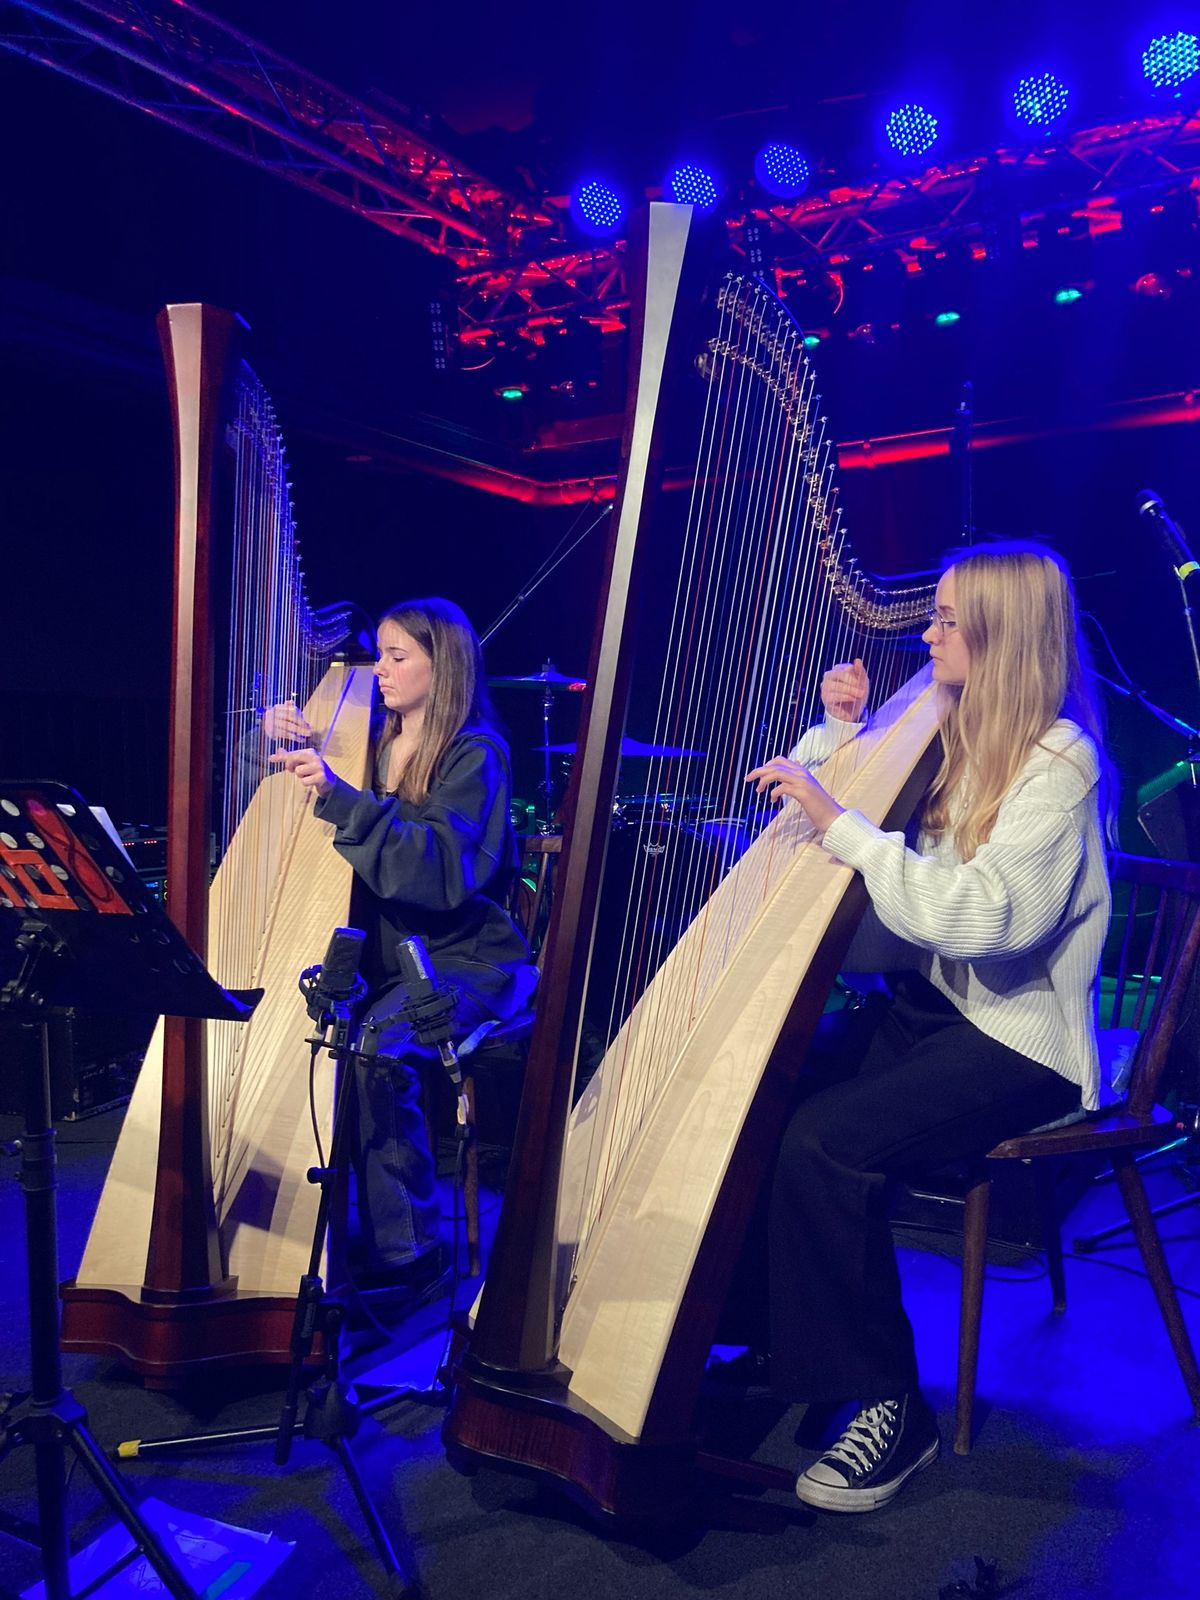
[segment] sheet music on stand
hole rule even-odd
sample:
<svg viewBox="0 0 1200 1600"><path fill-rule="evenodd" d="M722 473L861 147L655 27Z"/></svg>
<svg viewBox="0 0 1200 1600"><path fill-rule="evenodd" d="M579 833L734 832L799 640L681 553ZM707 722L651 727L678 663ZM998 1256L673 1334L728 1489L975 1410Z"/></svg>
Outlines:
<svg viewBox="0 0 1200 1600"><path fill-rule="evenodd" d="M0 783L0 949L0 994L7 995L25 958L12 935L18 921L26 930L44 929L55 947L53 957L43 960L38 976L38 1010L70 1005L98 1011L157 1011L171 1015L246 1021L259 997L258 992L225 991L210 975L143 884L125 852L76 791L62 783L4 781Z"/></svg>
<svg viewBox="0 0 1200 1600"><path fill-rule="evenodd" d="M40 1542L47 1600L69 1600L72 1593L66 1511L65 1456L70 1449L131 1539L120 1567L140 1551L175 1600L189 1600L196 1592L177 1557L131 1499L123 1482L88 1430L85 1410L61 1382L53 1128L50 1122L50 1041L46 1018L57 1008L81 1007L100 1012L156 1011L175 1016L247 1020L262 992L236 993L222 989L149 893L128 858L75 789L57 782L0 781L0 1011L41 1025L41 1059L24 1070L25 1128L21 1140L21 1184L26 1201L32 1391L8 1422L13 1441L34 1446L38 1467Z"/></svg>

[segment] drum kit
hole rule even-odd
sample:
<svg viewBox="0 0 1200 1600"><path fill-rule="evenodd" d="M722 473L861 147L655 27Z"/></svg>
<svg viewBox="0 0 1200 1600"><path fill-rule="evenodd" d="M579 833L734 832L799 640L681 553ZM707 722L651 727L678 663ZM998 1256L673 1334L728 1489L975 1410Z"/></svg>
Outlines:
<svg viewBox="0 0 1200 1600"><path fill-rule="evenodd" d="M540 806L531 808L521 801L514 801L514 818L527 818L532 810L535 832L555 833L556 787L552 775L551 755L573 756L579 748L577 742L550 742L551 718L556 695L583 693L587 687L586 680L561 674L548 659L540 672L526 675L490 677L487 681L491 688L541 693L543 740L535 749L543 758L543 777ZM687 796L662 794L654 795L618 796L614 806L614 819L618 825L651 819L664 822L688 819L705 811L711 816L712 802ZM704 757L704 750L647 742L625 735L620 744L621 759L643 759Z"/></svg>
<svg viewBox="0 0 1200 1600"><path fill-rule="evenodd" d="M599 992L614 988L623 928L648 892L647 863L664 856L672 861L682 883L679 892L667 898L658 897L652 911L656 929L669 949L698 909L698 885L711 885L736 860L751 840L743 818L720 815L718 802L707 794L660 792L619 792L614 801L612 824L597 919L596 960L602 968L606 960L615 968ZM578 751L577 742L551 742L549 725L557 696L585 691L586 681L559 673L548 660L538 674L488 678L489 687L501 690L539 692L542 696L542 743L534 748L543 757L543 781L538 805L515 800L513 814L518 831L528 837L558 833L556 818L558 787L552 774L552 755L569 759ZM627 735L620 741L623 760L702 758L706 752L696 748L646 742Z"/></svg>

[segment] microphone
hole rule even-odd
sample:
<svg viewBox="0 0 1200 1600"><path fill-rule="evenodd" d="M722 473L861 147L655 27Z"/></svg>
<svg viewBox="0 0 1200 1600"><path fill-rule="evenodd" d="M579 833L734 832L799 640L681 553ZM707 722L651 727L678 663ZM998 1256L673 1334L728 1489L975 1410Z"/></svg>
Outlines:
<svg viewBox="0 0 1200 1600"><path fill-rule="evenodd" d="M422 940L415 935L398 942L397 952L402 978L409 996L399 1011L411 1024L418 1042L436 1047L441 1062L451 1080L456 1096L456 1133L462 1147L471 1138L473 1131L471 1107L463 1081L457 1053L452 1040L452 1026L458 991L452 986L440 983L437 979Z"/></svg>
<svg viewBox="0 0 1200 1600"><path fill-rule="evenodd" d="M458 991L437 980L424 945L419 937L414 936L398 941L397 952L401 976L409 996L400 1010L413 1027L418 1042L436 1048L442 1063L456 1086L462 1085L457 1055L452 1042L453 1018Z"/></svg>
<svg viewBox="0 0 1200 1600"><path fill-rule="evenodd" d="M1200 569L1200 565L1190 551L1178 525L1167 511L1160 497L1153 490L1147 489L1140 492L1137 498L1137 513L1155 524L1171 557L1177 577L1182 581Z"/></svg>
<svg viewBox="0 0 1200 1600"><path fill-rule="evenodd" d="M319 1024L325 1024L337 1007L362 997L367 989L359 974L358 966L366 935L363 930L355 928L335 928L322 964L303 973L301 981L309 1016Z"/></svg>

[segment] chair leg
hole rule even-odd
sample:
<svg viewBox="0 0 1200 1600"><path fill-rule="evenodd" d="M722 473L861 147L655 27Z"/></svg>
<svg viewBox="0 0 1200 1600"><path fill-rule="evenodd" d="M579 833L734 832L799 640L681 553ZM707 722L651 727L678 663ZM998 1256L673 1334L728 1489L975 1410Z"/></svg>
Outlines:
<svg viewBox="0 0 1200 1600"><path fill-rule="evenodd" d="M1060 1314L1066 1311L1066 1288L1060 1224L1054 1175L1049 1160L1034 1160L1033 1164L1035 1184L1054 1311Z"/></svg>
<svg viewBox="0 0 1200 1600"><path fill-rule="evenodd" d="M1200 1421L1200 1371L1169 1272L1159 1236L1145 1193L1140 1174L1128 1153L1120 1152L1114 1156L1113 1163L1123 1199L1192 1405L1194 1418Z"/></svg>
<svg viewBox="0 0 1200 1600"><path fill-rule="evenodd" d="M469 1128L465 1153L464 1196L469 1272L472 1277L478 1276L481 1269L479 1209L479 1184L478 1141L476 1131L476 1107L474 1073L463 1072L463 1090L467 1105Z"/></svg>
<svg viewBox="0 0 1200 1600"><path fill-rule="evenodd" d="M964 1210L962 1276L954 1451L960 1455L970 1454L981 1318L990 1191L990 1178L985 1167L981 1173L976 1173L966 1195Z"/></svg>

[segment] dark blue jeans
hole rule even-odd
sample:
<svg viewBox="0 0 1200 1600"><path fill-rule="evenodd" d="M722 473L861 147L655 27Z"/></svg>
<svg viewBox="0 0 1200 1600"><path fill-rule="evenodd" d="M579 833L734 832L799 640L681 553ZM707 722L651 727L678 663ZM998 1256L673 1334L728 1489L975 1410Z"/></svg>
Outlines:
<svg viewBox="0 0 1200 1600"><path fill-rule="evenodd" d="M351 1275L404 1266L438 1246L440 1205L425 1123L421 1087L423 1072L443 1072L436 1049L420 1044L400 1010L407 998L407 989L399 983L369 1002L363 1019L361 1048L372 1058L355 1064L350 1130L351 1170L346 1206L345 1263ZM490 1015L485 1003L460 983L454 1017L453 1036L460 1041Z"/></svg>

